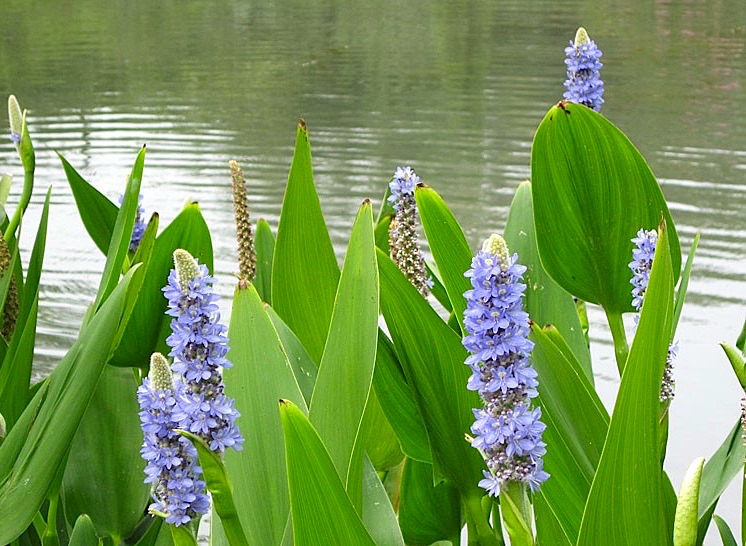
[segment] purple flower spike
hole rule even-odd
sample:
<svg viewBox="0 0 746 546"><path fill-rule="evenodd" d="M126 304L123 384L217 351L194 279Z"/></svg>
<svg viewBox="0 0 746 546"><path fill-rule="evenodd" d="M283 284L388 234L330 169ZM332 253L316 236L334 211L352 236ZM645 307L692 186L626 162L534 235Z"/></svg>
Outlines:
<svg viewBox="0 0 746 546"><path fill-rule="evenodd" d="M565 48L567 72L567 79L564 83L567 90L564 94L564 98L574 103L582 104L598 112L604 102L602 96L604 91L603 82L600 78L600 69L603 65L600 61L602 53L593 40L590 39L585 29L581 26L577 31L574 43L570 42L569 46Z"/></svg>
<svg viewBox="0 0 746 546"><path fill-rule="evenodd" d="M240 414L234 407L234 401L225 396L221 369L229 368L231 364L226 358L228 351L227 327L221 324L217 302L219 298L213 291L212 285L214 280L209 274L206 266L199 264L187 251L179 249L174 252L175 267L170 273L167 286L163 290L168 302L167 314L172 317L171 324L172 333L166 340L172 351L168 354L174 358L172 370L183 377L185 391L174 414L179 426L200 436L212 450L221 453L228 447L238 450L242 448L243 439L235 423Z"/></svg>
<svg viewBox="0 0 746 546"><path fill-rule="evenodd" d="M550 475L544 471L542 458L547 449L541 437L546 426L541 421L541 408L531 408L531 399L537 396L537 373L528 360L534 343L528 339L529 317L522 307L522 298L526 286L520 282L526 268L517 263L517 255L510 256L505 241L497 235L492 235L484 244L483 249L473 258L472 268L464 274L471 279L472 290L466 291L467 307L464 313L466 332L463 344L471 354L465 362L473 370L467 388L478 391L484 403L484 408L473 410L476 420L470 430L475 436L471 445L482 452L489 470L484 472L485 478L478 483L489 495L498 496L501 486L510 480L526 483L535 492Z"/></svg>

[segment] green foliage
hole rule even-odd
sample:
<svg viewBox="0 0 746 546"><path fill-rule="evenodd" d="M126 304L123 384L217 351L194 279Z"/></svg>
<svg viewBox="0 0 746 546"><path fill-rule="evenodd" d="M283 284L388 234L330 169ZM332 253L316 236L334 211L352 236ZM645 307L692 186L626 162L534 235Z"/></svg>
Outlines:
<svg viewBox="0 0 746 546"><path fill-rule="evenodd" d="M264 302L271 304L271 290L272 268L274 253L275 239L273 234L269 225L265 220L260 218L256 225L255 243L256 257L257 261L256 266L256 275L254 283L260 296Z"/></svg>
<svg viewBox="0 0 746 546"><path fill-rule="evenodd" d="M91 519L88 515L84 514L79 516L75 522L69 543L70 546L98 546L98 539L95 528Z"/></svg>
<svg viewBox="0 0 746 546"><path fill-rule="evenodd" d="M531 170L537 242L542 263L551 277L568 292L588 302L602 305L608 313L632 312L629 280L631 276L628 266L632 249L631 240L640 228L651 229L658 225L663 214L666 222L674 283L678 278L681 265L679 244L672 220L658 183L644 159L623 133L601 115L582 105L561 102L549 110L536 131L531 152Z"/></svg>

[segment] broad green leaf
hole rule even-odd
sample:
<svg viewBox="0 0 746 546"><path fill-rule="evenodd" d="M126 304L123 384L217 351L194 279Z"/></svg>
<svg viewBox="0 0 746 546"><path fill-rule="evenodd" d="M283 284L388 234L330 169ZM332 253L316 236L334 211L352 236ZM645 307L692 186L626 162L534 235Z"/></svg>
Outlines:
<svg viewBox="0 0 746 546"><path fill-rule="evenodd" d="M428 434L432 457L435 479L448 478L464 495L478 491L477 483L481 479L484 463L480 454L463 439L473 422L472 408L479 407L480 401L476 393L466 388L469 372L464 363L466 352L462 345L460 336L443 321L388 257L378 250L378 262L381 286L381 308L407 380L418 406Z"/></svg>
<svg viewBox="0 0 746 546"><path fill-rule="evenodd" d="M575 545L586 504L608 429L609 417L602 403L582 367L557 330L552 325L542 329L536 322L532 324L531 338L535 344L531 359L538 374L540 396L538 402L542 408L542 420L547 426L542 439L549 445L544 459L545 469L552 477L540 487L542 496L564 534L564 539ZM537 520L537 529L542 525L545 520Z"/></svg>
<svg viewBox="0 0 746 546"><path fill-rule="evenodd" d="M440 277L440 274L435 264L425 261L426 269L428 277L432 282L432 286L430 288L430 292L435 299L440 303L447 312L452 313L452 305L445 287ZM460 332L460 324L457 320L456 325L456 331Z"/></svg>
<svg viewBox="0 0 746 546"><path fill-rule="evenodd" d="M5 207L6 203L10 190L12 182L12 176L7 174L2 174L0 177L0 206Z"/></svg>
<svg viewBox="0 0 746 546"><path fill-rule="evenodd" d="M272 303L277 312L303 343L314 362L320 362L330 324L339 275L339 269L323 216L313 180L310 145L305 123L300 121L298 128L294 154L285 194L276 238L272 271Z"/></svg>
<svg viewBox="0 0 746 546"><path fill-rule="evenodd" d="M171 525L166 525L171 534L171 536L174 546L198 546L192 530L186 525L179 526Z"/></svg>
<svg viewBox="0 0 746 546"><path fill-rule="evenodd" d="M317 364L313 362L300 341L292 330L284 323L271 306L265 304L265 309L280 339L283 350L287 358L307 406L310 403L318 371Z"/></svg>
<svg viewBox="0 0 746 546"><path fill-rule="evenodd" d="M109 295L117 285L125 262L128 256L130 242L137 210L144 165L145 147L143 146L136 159L124 192L122 204L118 212L116 221L107 253L107 257L97 294L94 309L98 310Z"/></svg>
<svg viewBox="0 0 746 546"><path fill-rule="evenodd" d="M746 390L746 359L740 351L727 343L721 341L720 345L724 352L742 388Z"/></svg>
<svg viewBox="0 0 746 546"><path fill-rule="evenodd" d="M237 423L245 440L243 451L228 450L225 456L225 465L233 481L235 504L250 544L280 545L290 508L288 497L282 426L276 401L281 398L292 400L306 412L305 403L276 331L255 288L250 284L245 288L237 288L234 296L228 335L231 348L228 357L234 366L225 372L226 393L235 400L236 408L242 414ZM227 544L226 537L220 532L213 531L213 542L215 546Z"/></svg>
<svg viewBox="0 0 746 546"><path fill-rule="evenodd" d="M40 408L33 401L27 408L0 448L0 513L10 515L0 528L0 543L6 544L18 537L29 524L42 504L51 482L60 469L82 417L92 397L103 369L111 355L112 346L122 315L130 282L138 273L138 269L133 269L123 279L80 333L79 338L49 377L46 388L38 393L44 399ZM18 451L18 439L28 434L22 448ZM28 412L35 414L35 418L27 416Z"/></svg>
<svg viewBox="0 0 746 546"><path fill-rule="evenodd" d="M439 540L455 540L460 534L463 523L458 492L448 481L433 485L433 470L430 464L419 462L409 458L405 460L401 486L401 497L399 513L399 520L403 536L407 545L428 545Z"/></svg>
<svg viewBox="0 0 746 546"><path fill-rule="evenodd" d="M375 231L376 246L388 255L390 253L389 238L389 231L391 222L394 215L389 213L380 218L376 224Z"/></svg>
<svg viewBox="0 0 746 546"><path fill-rule="evenodd" d="M698 231L695 236L690 249L684 269L681 276L679 287L676 297L674 309L674 315L671 338L672 343L674 340L675 334L686 297L689 280L693 264L693 260L699 243L700 235Z"/></svg>
<svg viewBox="0 0 746 546"><path fill-rule="evenodd" d="M138 386L131 369L106 366L72 443L71 452L74 456L70 457L64 473L62 492L66 517L71 523L84 513L90 516L99 536L113 538L115 543L131 535L140 521L150 498L150 486L143 482L145 462L140 455L142 440L136 392Z"/></svg>
<svg viewBox="0 0 746 546"><path fill-rule="evenodd" d="M196 449L199 457L199 464L203 471L203 475L212 500L213 509L220 518L222 528L231 546L248 546L248 542L241 524L233 496L233 489L225 466L219 454L212 451L201 437L183 430L177 431L190 440Z"/></svg>
<svg viewBox="0 0 746 546"><path fill-rule="evenodd" d="M376 546L347 495L333 463L318 434L300 409L290 401L281 400L280 409L286 448L286 460L292 518L294 546L317 546L322 544L326 546Z"/></svg>
<svg viewBox="0 0 746 546"><path fill-rule="evenodd" d="M88 515L83 514L79 516L75 522L73 530L70 537L69 546L98 546L98 537L96 533L96 530L91 519Z"/></svg>
<svg viewBox="0 0 746 546"><path fill-rule="evenodd" d="M429 246L436 263L454 313L461 327L461 331L465 332L463 324L463 315L466 308L466 300L463 295L471 286L469 280L463 275L470 267L472 259L472 252L462 230L455 217L443 200L432 188L423 184L419 184L415 191L417 205Z"/></svg>
<svg viewBox="0 0 746 546"><path fill-rule="evenodd" d="M362 471L364 440L360 437L361 425L371 387L376 356L379 302L379 287L373 231L373 216L370 201L366 200L360 208L352 232L334 303L334 310L309 409L309 418L325 445L354 505L359 508L362 498Z"/></svg>
<svg viewBox="0 0 746 546"><path fill-rule="evenodd" d="M703 469L699 495L698 512L699 521L698 530L698 544L702 544L716 506L719 499L736 475L743 471L746 449L743 444L743 430L739 419L723 442L708 460Z"/></svg>
<svg viewBox="0 0 746 546"><path fill-rule="evenodd" d="M256 259L256 275L254 283L260 296L264 302L271 304L271 290L272 268L275 240L274 236L268 223L261 217L257 223L255 239Z"/></svg>
<svg viewBox="0 0 746 546"><path fill-rule="evenodd" d="M691 464L683 480L678 499L675 515L673 537L673 546L695 546L697 539L697 522L698 503L700 484L704 462L704 457L700 457Z"/></svg>
<svg viewBox="0 0 746 546"><path fill-rule="evenodd" d="M367 456L364 460L363 477L363 503L362 516L365 526L377 546L404 546L404 540L395 514L385 489L377 473Z"/></svg>
<svg viewBox="0 0 746 546"><path fill-rule="evenodd" d="M529 313L530 319L542 326L550 324L556 328L570 347L592 384L593 379L589 349L572 296L557 284L545 271L539 257L535 234L532 199L532 187L530 182L522 182L517 189L511 205L505 230L505 238L511 253L517 253L519 263L527 267L523 280L527 286L524 299L524 309Z"/></svg>
<svg viewBox="0 0 746 546"><path fill-rule="evenodd" d="M382 472L397 466L402 462L404 455L400 447L399 440L385 415L378 400L375 390L371 390L368 399L362 424L362 432L364 449L375 469Z"/></svg>
<svg viewBox="0 0 746 546"><path fill-rule="evenodd" d="M382 409L399 440L402 451L412 459L428 463L432 462L428 438L424 423L420 415L417 403L401 368L392 343L380 329L378 335L378 343L373 380L373 384L375 392Z"/></svg>
<svg viewBox="0 0 746 546"><path fill-rule="evenodd" d="M724 546L739 546L730 528L726 522L719 516L716 515L712 517L715 522L719 532L723 545Z"/></svg>
<svg viewBox="0 0 746 546"><path fill-rule="evenodd" d="M534 516L535 520L537 544L541 545L564 546L573 546L565 533L556 516L547 502L541 491L533 497Z"/></svg>
<svg viewBox="0 0 746 546"><path fill-rule="evenodd" d="M69 163L62 155L58 154L62 164L82 221L85 228L93 241L103 254L107 254L116 222L119 208L83 178Z"/></svg>
<svg viewBox="0 0 746 546"><path fill-rule="evenodd" d="M674 283L678 278L681 265L680 248L672 220L659 185L645 160L623 133L601 115L582 105L561 102L549 110L535 133L531 156L531 173L536 234L542 264L551 277L568 292L588 302L602 305L608 313L617 314L632 310L629 283L631 273L628 267L633 245L631 241L640 228L653 229L664 215L667 228Z"/></svg>
<svg viewBox="0 0 746 546"><path fill-rule="evenodd" d="M156 239L154 244L142 287L123 335L112 361L114 365L128 367L147 367L151 353L158 351L167 354L170 350L164 341L170 333L170 317L166 315L167 301L161 289L167 284L168 275L173 267L173 251L181 247L186 250L211 271L213 266L212 244L209 231L196 202L187 205Z"/></svg>
<svg viewBox="0 0 746 546"><path fill-rule="evenodd" d="M669 544L670 536L663 517L661 474L657 443L659 411L659 396L662 374L666 359L673 315L673 277L666 225L662 223L657 247L638 327L625 367L603 450L586 506L577 546L657 544Z"/></svg>

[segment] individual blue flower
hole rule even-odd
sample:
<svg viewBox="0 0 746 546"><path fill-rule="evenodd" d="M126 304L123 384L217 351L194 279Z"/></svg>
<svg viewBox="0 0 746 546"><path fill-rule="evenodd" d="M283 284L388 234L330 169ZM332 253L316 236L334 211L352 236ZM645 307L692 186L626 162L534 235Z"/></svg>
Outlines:
<svg viewBox="0 0 746 546"><path fill-rule="evenodd" d="M183 396L184 384L180 381L174 382L167 360L160 353L154 353L151 358L150 373L138 389L137 396L141 411L139 415L144 436L141 452L143 459L147 461L145 483L152 484L151 494L154 500L149 509L152 513L164 516L167 523L178 526L189 523L192 519L206 513L209 507L209 499L205 492L205 482L201 479L202 471L198 464L197 452L192 443L175 432L181 426L176 418L179 411L178 400Z"/></svg>
<svg viewBox="0 0 746 546"><path fill-rule="evenodd" d="M392 203L396 213L390 224L389 233L389 240L390 252L392 259L407 278L423 296L427 297L429 290L433 285L432 279L428 276L423 255L417 240L417 228L419 220L415 196L415 189L420 179L411 167L397 167L392 180L389 184L391 192L388 200Z"/></svg>
<svg viewBox="0 0 746 546"><path fill-rule="evenodd" d="M138 205L130 241L129 249L131 252L135 252L139 246L145 232L146 226L144 218L145 210L142 205L143 196L141 193L138 198ZM120 195L118 199L119 205L121 206L123 199L123 195Z"/></svg>
<svg viewBox="0 0 746 546"><path fill-rule="evenodd" d="M471 280L472 289L463 294L467 299L464 322L467 333L462 342L471 355L464 361L473 371L466 388L478 391L485 407L473 410L475 421L471 428L473 435L472 446L482 453L488 468L479 484L492 496L497 496L502 485L509 481L525 482L534 492L550 476L543 469L542 457L546 452L546 444L541 440L545 426L541 419L541 408L531 408L531 399L537 397L538 375L528 359L534 344L528 338L530 328L528 315L523 309L522 299L526 286L520 281L527 268L517 263L517 255L510 256L505 242L499 235L492 235L484 244L482 250L472 259L472 268L464 274Z"/></svg>
<svg viewBox="0 0 746 546"><path fill-rule="evenodd" d="M170 273L167 286L163 290L168 302L167 314L172 317L170 325L172 332L166 341L172 351L168 354L174 358L172 370L183 377L185 388L173 416L181 427L201 437L213 451L221 453L228 447L241 450L243 439L235 423L240 414L235 408L232 400L225 396L222 371L232 365L226 357L228 350L227 328L221 324L217 302L219 298L212 286L214 282L205 265L201 265L185 250L179 249L174 252L175 267Z"/></svg>
<svg viewBox="0 0 746 546"><path fill-rule="evenodd" d="M574 43L570 42L569 46L565 48L567 72L567 79L564 83L567 90L564 94L564 98L571 102L585 105L598 113L604 101L602 97L604 91L603 82L600 78L600 69L603 65L600 61L602 53L593 40L590 39L585 29L581 26L577 31Z"/></svg>
<svg viewBox="0 0 746 546"><path fill-rule="evenodd" d="M632 304L638 312L641 310L648 285L658 238L657 231L640 229L635 237L631 239L635 246L633 250L633 260L628 264L633 274L631 281L632 287ZM666 361L664 368L659 399L661 403L668 402L674 398L675 382L673 374L673 364L678 352L678 345L676 341L669 345ZM635 315L635 325L639 320L639 315Z"/></svg>

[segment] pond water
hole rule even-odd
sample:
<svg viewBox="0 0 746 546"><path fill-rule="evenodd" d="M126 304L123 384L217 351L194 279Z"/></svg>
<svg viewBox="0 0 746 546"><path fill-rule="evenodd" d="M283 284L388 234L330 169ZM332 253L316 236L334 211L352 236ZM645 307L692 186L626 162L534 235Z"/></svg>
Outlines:
<svg viewBox="0 0 746 546"><path fill-rule="evenodd" d="M492 231L503 229L514 188L528 176L532 134L547 109L562 96L564 48L582 23L603 50L605 97L603 114L624 130L646 157L660 181L685 249L699 230L702 238L679 331L680 351L676 366L677 396L673 404L667 466L677 489L686 467L697 455L709 456L737 419L741 392L717 342L734 342L746 314L746 135L742 111L746 98L746 11L741 0L626 2L466 1L283 1L151 2L144 0L38 2L4 0L0 28L0 97L13 93L29 111L29 124L37 152L37 185L24 228L23 250L27 258L46 187L53 186L50 228L41 291L35 370L37 378L49 371L72 344L84 312L95 293L104 259L84 232L55 151L62 153L86 178L113 199L118 196L140 145L148 145L143 189L145 209L170 222L189 195L198 200L213 234L216 271L227 312L236 269L228 159L240 160L248 177L254 218L263 217L276 229L299 116L305 118L310 130L317 188L335 247L341 259L356 209L366 196L378 201L396 165L409 164L446 199L461 222L473 247ZM602 312L590 309L598 389L610 407L619 381ZM10 141L0 142L0 166L17 178L11 201L17 198L23 173ZM735 484L717 510L737 527L740 484Z"/></svg>

